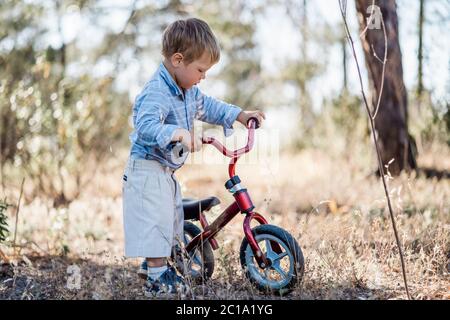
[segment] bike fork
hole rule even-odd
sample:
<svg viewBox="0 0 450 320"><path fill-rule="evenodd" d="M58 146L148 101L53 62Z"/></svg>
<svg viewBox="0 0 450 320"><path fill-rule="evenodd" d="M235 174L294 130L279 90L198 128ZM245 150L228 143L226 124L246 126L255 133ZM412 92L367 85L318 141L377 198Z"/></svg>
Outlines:
<svg viewBox="0 0 450 320"><path fill-rule="evenodd" d="M258 244L253 234L252 230L250 226L251 221L254 219L261 224L267 224L266 220L263 216L255 212L251 212L246 215L243 225L245 235L254 254L256 260L259 266L264 269L272 264L263 253ZM270 241L270 245L273 251L280 253L282 251L278 243Z"/></svg>

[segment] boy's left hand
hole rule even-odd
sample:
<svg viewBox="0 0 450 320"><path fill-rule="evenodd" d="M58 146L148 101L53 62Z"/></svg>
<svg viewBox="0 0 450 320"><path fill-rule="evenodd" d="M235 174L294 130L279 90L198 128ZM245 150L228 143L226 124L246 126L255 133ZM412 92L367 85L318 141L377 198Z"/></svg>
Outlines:
<svg viewBox="0 0 450 320"><path fill-rule="evenodd" d="M241 123L245 126L247 126L247 123L249 119L253 117L257 119L258 119L259 125L260 127L262 124L263 120L265 120L265 115L262 111L258 110L254 111L241 111L236 120Z"/></svg>

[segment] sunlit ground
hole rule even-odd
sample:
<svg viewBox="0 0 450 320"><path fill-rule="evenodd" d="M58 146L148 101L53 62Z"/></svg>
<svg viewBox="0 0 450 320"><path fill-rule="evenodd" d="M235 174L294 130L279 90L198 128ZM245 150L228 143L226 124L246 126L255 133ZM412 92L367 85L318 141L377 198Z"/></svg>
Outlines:
<svg viewBox="0 0 450 320"><path fill-rule="evenodd" d="M270 223L284 228L294 236L302 248L306 263L304 279L287 298L294 299L405 299L400 263L381 181L369 174L374 170L360 165L357 157L341 157L319 150L304 150L297 154L284 153L280 154L278 172L269 172L260 164L238 166L237 172L248 189L258 211L266 217ZM41 198L28 199L21 205L17 228L16 243L20 245L14 253L11 247L1 246L13 261L13 268L2 267L0 290L0 298L28 299L54 298L73 299L89 298L109 299L114 298L143 299L142 283L135 274L139 260L123 258L121 179L127 153L125 149L98 168L95 178L81 196L66 208L52 208L49 202ZM419 299L449 299L449 211L450 181L403 175L388 182L405 258L409 288L413 297ZM257 292L244 278L239 261L239 249L243 236L242 226L243 216L237 216L217 237L220 247L215 253L216 267L212 280L203 286L197 287L193 296L179 298L195 299L240 298L264 299L271 296ZM207 214L208 219L213 220L233 199L223 186L227 178L227 165L186 165L177 174L185 196L198 198L215 195L223 202ZM419 158L419 164L448 168L450 156L448 149L431 149L429 154ZM11 234L8 240L13 241L15 216L15 208L8 210ZM9 187L10 199L20 191Z"/></svg>

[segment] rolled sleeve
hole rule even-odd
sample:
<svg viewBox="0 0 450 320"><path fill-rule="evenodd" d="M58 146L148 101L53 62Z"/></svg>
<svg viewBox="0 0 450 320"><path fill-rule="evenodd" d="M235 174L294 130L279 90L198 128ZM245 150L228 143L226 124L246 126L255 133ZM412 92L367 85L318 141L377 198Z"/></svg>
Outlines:
<svg viewBox="0 0 450 320"><path fill-rule="evenodd" d="M156 145L163 149L167 147L171 140L175 130L179 128L179 126L171 124L165 124L164 121L168 114L169 109L162 99L163 97L156 95L147 94L143 99L142 103L137 113L135 127L139 141L143 145L152 147Z"/></svg>
<svg viewBox="0 0 450 320"><path fill-rule="evenodd" d="M226 137L230 136L233 132L233 125L242 109L239 107L205 95L197 88L196 97L196 119L209 123L223 126L224 134Z"/></svg>
<svg viewBox="0 0 450 320"><path fill-rule="evenodd" d="M156 140L159 147L163 149L167 147L172 140L175 130L179 128L178 126L169 124L165 124L157 135Z"/></svg>

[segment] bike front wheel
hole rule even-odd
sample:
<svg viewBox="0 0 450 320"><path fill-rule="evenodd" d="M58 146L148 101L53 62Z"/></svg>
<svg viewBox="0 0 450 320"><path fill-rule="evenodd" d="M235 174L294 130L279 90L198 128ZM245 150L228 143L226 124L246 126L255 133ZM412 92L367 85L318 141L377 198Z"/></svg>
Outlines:
<svg viewBox="0 0 450 320"><path fill-rule="evenodd" d="M290 292L294 288L295 284L301 281L303 277L304 267L304 258L300 247L295 239L286 231L274 225L264 224L266 225L260 225L252 229L253 235L263 253L270 262L270 266L263 268L259 266L247 239L243 239L240 250L240 261L247 278L260 290L266 292L268 291L278 295L284 295Z"/></svg>

